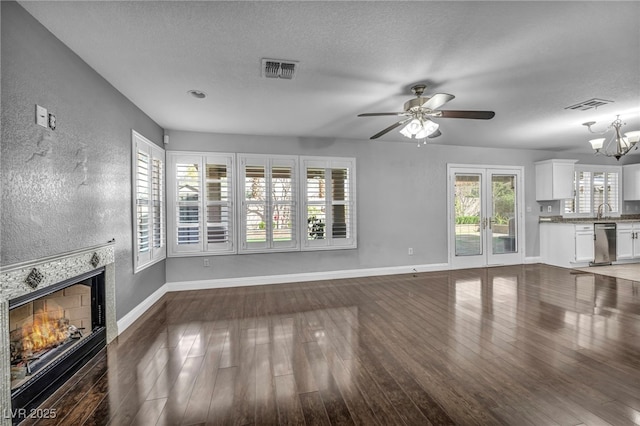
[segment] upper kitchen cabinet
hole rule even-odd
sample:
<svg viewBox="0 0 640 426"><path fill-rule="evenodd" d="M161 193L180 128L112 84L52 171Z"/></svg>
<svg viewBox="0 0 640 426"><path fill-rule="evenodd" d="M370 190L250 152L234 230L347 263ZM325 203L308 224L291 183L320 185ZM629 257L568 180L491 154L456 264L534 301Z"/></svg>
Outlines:
<svg viewBox="0 0 640 426"><path fill-rule="evenodd" d="M574 165L578 160L558 159L535 162L536 174L536 201L542 201L570 199L574 197Z"/></svg>
<svg viewBox="0 0 640 426"><path fill-rule="evenodd" d="M623 197L625 201L640 200L640 164L632 164L623 166Z"/></svg>

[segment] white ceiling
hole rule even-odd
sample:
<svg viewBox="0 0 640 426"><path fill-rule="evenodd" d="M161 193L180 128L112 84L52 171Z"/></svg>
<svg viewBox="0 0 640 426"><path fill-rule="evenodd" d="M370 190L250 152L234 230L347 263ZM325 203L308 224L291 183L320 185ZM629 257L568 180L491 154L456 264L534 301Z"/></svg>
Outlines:
<svg viewBox="0 0 640 426"><path fill-rule="evenodd" d="M439 119L443 136L431 141L440 144L562 150L589 152L589 135L581 123L596 120L595 130L604 129L619 113L627 125L623 130L640 129L640 2L583 1L485 2L401 2L393 1L361 2L180 1L100 2L22 1L21 5L122 93L165 129L224 133L365 139L396 121L394 117L357 118L358 113L401 111L413 84L427 82L426 96L442 91L457 96L442 109L475 109L496 111L494 120ZM262 57L300 61L298 72L294 80L263 79L260 68ZM601 98L615 102L590 111L571 111L563 108L591 98ZM407 142L396 130L382 137L380 141ZM192 88L209 94L201 101L186 94Z"/></svg>

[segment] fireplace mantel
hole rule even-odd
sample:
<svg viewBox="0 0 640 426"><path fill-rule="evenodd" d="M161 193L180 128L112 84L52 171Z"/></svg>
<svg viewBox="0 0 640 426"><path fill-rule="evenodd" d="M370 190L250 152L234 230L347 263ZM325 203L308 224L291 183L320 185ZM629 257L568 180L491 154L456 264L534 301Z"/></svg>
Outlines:
<svg viewBox="0 0 640 426"><path fill-rule="evenodd" d="M9 335L9 300L78 276L101 267L105 267L105 300L106 310L105 314L107 343L111 342L118 335L116 318L115 301L115 265L114 242L109 243L32 261L0 267L0 403L0 407L11 407ZM11 425L11 419L3 415L0 419L0 425L5 426Z"/></svg>

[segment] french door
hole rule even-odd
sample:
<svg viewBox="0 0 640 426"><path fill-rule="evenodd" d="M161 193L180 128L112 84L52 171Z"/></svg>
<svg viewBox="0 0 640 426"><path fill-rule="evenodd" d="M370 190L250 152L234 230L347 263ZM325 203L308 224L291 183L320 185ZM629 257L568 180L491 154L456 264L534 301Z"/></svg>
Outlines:
<svg viewBox="0 0 640 426"><path fill-rule="evenodd" d="M521 180L522 168L454 166L450 165L448 169L449 229L449 262L452 268L466 268L523 263L523 217L522 213L523 191Z"/></svg>

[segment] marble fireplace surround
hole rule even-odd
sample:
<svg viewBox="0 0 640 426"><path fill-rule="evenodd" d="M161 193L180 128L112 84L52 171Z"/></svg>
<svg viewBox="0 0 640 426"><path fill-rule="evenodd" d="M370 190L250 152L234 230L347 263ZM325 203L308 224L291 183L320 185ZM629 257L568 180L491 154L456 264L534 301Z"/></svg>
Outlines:
<svg viewBox="0 0 640 426"><path fill-rule="evenodd" d="M101 267L105 267L105 301L106 339L108 345L118 334L115 307L115 284L114 243L105 244L32 261L0 267L0 407L11 407L9 336L9 300L32 292L91 271ZM36 288L32 288L27 282L27 278L34 268L40 273L40 281ZM11 425L11 419L1 416L0 425Z"/></svg>

